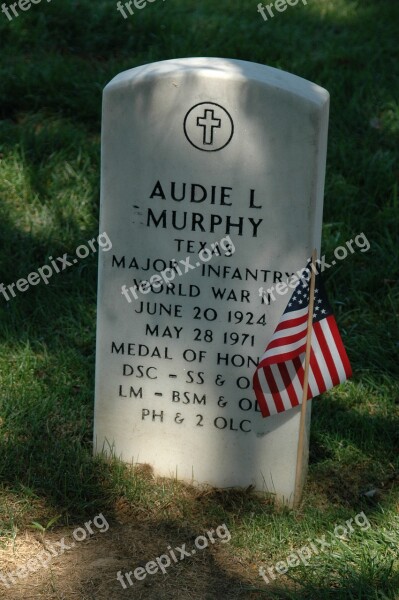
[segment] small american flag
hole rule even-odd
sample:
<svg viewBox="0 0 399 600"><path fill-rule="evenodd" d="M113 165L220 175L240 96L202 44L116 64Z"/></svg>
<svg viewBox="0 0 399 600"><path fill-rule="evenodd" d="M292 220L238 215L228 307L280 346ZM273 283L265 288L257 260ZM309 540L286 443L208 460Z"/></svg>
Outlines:
<svg viewBox="0 0 399 600"><path fill-rule="evenodd" d="M310 262L301 276L275 331L255 372L253 379L253 386L263 417L270 416L294 407L302 403L310 285ZM308 400L341 383L352 375L351 367L332 312L319 271L317 270L315 277L315 287L310 360L309 365L307 398Z"/></svg>

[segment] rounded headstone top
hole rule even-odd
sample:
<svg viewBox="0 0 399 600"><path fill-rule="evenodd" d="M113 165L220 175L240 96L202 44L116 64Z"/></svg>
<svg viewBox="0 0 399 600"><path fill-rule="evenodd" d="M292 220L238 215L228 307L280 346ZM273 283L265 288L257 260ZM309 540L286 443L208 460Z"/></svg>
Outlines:
<svg viewBox="0 0 399 600"><path fill-rule="evenodd" d="M143 81L147 79L168 77L183 78L187 76L197 76L221 79L225 78L246 81L256 81L300 96L309 101L322 105L329 102L329 95L328 91L314 83L298 76L273 67L243 60L209 57L188 57L190 58L172 59L145 64L122 72L115 76L107 85L105 90L127 86L133 82Z"/></svg>

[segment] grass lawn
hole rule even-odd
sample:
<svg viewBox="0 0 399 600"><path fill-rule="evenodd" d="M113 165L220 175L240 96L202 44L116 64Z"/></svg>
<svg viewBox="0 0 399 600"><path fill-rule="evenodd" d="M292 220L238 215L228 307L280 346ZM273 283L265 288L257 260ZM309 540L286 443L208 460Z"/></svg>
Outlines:
<svg viewBox="0 0 399 600"><path fill-rule="evenodd" d="M263 63L297 74L326 88L331 93L331 106L322 249L328 260L335 248L363 231L372 246L367 253L356 252L327 273L326 283L353 370L353 379L314 401L309 474L302 504L296 512L273 507L270 502L247 491L196 489L171 480L155 480L149 472L92 456L97 254L7 302L0 294L0 575L13 571L42 549L44 540L57 541L100 513L106 516L110 529L57 558L49 569L44 568L7 589L0 579L0 598L31 599L197 598L362 599L399 599L399 160L398 3L393 0L307 0L264 22L254 2L235 0L157 0L124 20L112 0L55 0L35 5L10 21L0 12L0 283L12 283L64 253L72 256L76 248L98 234L101 93L104 86L117 72L149 62L184 56L219 56ZM154 575L125 590L116 580L116 572L138 566L163 553L168 545L176 548L224 522L232 538L170 568L167 575ZM331 546L285 573L270 576L269 584L258 574L259 567L270 568L322 535ZM339 540L333 530L355 516L349 536Z"/></svg>

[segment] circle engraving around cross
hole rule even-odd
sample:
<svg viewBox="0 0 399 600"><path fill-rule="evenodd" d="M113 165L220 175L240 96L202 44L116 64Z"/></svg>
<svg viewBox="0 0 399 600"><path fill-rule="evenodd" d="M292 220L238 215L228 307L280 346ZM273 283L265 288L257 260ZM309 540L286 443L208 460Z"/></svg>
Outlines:
<svg viewBox="0 0 399 600"><path fill-rule="evenodd" d="M192 146L202 151L211 152L215 152L220 150L227 146L233 137L234 129L234 123L228 111L220 105L212 102L202 102L193 106L186 114L184 120L184 132L186 137Z"/></svg>

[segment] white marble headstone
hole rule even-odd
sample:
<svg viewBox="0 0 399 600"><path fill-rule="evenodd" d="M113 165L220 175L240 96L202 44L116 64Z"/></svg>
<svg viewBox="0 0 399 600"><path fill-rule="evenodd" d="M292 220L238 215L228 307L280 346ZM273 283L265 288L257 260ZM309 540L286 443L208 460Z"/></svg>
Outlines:
<svg viewBox="0 0 399 600"><path fill-rule="evenodd" d="M263 303L258 288L269 288L304 267L313 247L320 248L329 100L327 91L292 74L254 63L213 58L190 58L158 62L119 73L104 89L102 135L101 232L106 232L114 247L99 256L99 270L94 451L112 452L127 462L152 464L155 474L222 487L253 485L256 490L273 492L279 500L291 504L294 490L300 407L263 420L251 386L254 370L286 305L288 295L278 295L270 305ZM307 432L311 422L309 402Z"/></svg>

